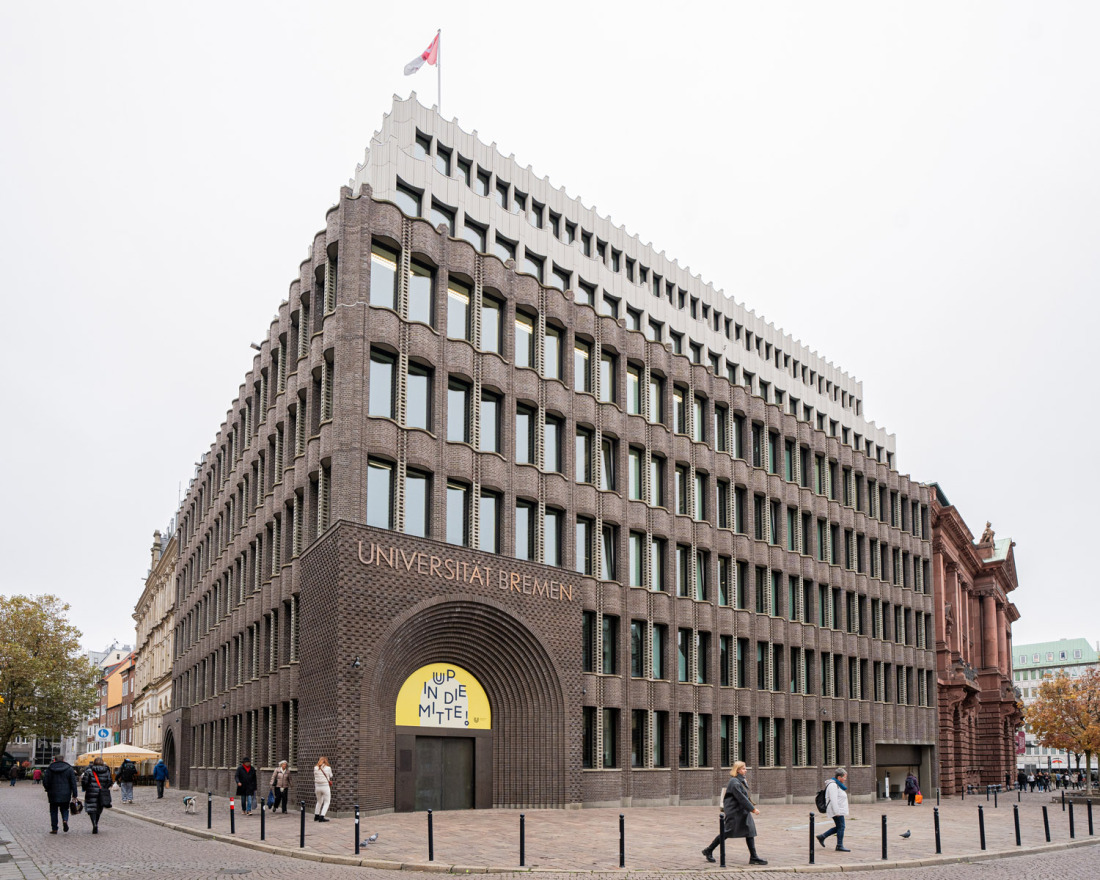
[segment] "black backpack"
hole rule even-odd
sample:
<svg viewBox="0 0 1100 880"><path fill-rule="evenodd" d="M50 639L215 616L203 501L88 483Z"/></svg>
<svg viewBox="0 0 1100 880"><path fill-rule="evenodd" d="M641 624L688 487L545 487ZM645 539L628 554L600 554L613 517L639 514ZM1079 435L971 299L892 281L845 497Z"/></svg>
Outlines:
<svg viewBox="0 0 1100 880"><path fill-rule="evenodd" d="M119 776L119 781L129 783L133 781L137 774L137 769L135 764L131 760L127 760L121 765Z"/></svg>
<svg viewBox="0 0 1100 880"><path fill-rule="evenodd" d="M822 789L815 795L815 805L819 813L827 813L827 804L826 789Z"/></svg>

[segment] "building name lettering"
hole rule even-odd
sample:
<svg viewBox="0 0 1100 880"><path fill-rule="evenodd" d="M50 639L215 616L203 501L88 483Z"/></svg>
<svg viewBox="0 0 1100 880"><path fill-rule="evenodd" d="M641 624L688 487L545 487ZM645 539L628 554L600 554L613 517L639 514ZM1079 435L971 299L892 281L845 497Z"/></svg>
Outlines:
<svg viewBox="0 0 1100 880"><path fill-rule="evenodd" d="M495 586L504 591L534 598L542 598L554 601L572 601L575 584L521 573L439 556L421 551L408 552L398 547L385 547L375 543L358 541L358 559L362 564L388 568L395 571L410 573L471 585L478 584L485 587Z"/></svg>

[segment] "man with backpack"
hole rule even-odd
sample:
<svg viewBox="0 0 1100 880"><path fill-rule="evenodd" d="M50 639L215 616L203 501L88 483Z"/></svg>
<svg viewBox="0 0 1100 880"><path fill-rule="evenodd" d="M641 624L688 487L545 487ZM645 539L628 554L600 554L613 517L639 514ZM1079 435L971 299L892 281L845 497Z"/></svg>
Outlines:
<svg viewBox="0 0 1100 880"><path fill-rule="evenodd" d="M129 759L125 759L119 769L117 779L121 789L121 799L122 803L133 803L133 785L138 775L138 771L135 763Z"/></svg>
<svg viewBox="0 0 1100 880"><path fill-rule="evenodd" d="M851 852L843 844L845 825L845 818L848 814L847 779L847 771L843 768L838 768L833 778L828 781L824 790L827 816L833 819L834 827L816 836L819 843L825 847L825 837L836 834L836 851L841 852Z"/></svg>

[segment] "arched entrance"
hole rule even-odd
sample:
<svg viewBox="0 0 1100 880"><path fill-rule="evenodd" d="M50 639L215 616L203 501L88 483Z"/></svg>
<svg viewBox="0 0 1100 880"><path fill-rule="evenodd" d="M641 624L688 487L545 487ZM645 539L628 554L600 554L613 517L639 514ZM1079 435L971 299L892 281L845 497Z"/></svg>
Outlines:
<svg viewBox="0 0 1100 880"><path fill-rule="evenodd" d="M172 729L166 725L164 735L162 749L162 759L165 765L170 771L174 771L176 756L176 748ZM178 778L172 784L178 785Z"/></svg>
<svg viewBox="0 0 1100 880"><path fill-rule="evenodd" d="M424 809L446 797L449 807L560 806L568 801L569 780L567 720L560 672L541 638L509 611L486 598L424 601L394 622L379 643L361 684L361 717L378 719L378 737L364 739L360 746L361 789L375 792L375 808L403 810ZM437 665L461 671L468 686L475 681L484 694L488 728L432 726L406 723L419 717L398 713L402 688L424 687L423 671ZM438 781L449 767L457 768L462 780L472 782L472 800L464 790L440 790Z"/></svg>

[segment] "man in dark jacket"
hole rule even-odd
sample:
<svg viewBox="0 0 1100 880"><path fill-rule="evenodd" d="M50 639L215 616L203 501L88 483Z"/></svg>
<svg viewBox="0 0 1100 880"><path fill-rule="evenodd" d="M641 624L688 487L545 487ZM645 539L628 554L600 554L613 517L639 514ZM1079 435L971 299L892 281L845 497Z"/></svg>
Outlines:
<svg viewBox="0 0 1100 880"><path fill-rule="evenodd" d="M45 770L42 777L43 786L48 797L51 822L51 834L58 834L58 813L60 813L64 831L69 832L68 820L70 803L78 798L77 778L74 768L66 762L60 759L60 749L53 749L53 761Z"/></svg>
<svg viewBox="0 0 1100 880"><path fill-rule="evenodd" d="M236 772L237 794L241 797L242 801L241 805L245 815L251 815L254 799L258 785L256 769L251 765L250 758L245 757Z"/></svg>
<svg viewBox="0 0 1100 880"><path fill-rule="evenodd" d="M168 770L163 760L159 760L154 768L153 776L157 786L157 795L158 799L163 799L165 784L168 779Z"/></svg>
<svg viewBox="0 0 1100 880"><path fill-rule="evenodd" d="M138 771L135 763L129 759L125 759L119 769L117 776L121 791L121 803L133 803L133 785L138 775Z"/></svg>

